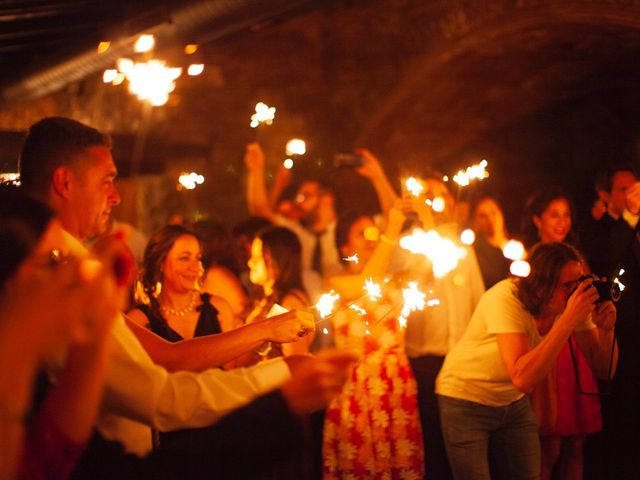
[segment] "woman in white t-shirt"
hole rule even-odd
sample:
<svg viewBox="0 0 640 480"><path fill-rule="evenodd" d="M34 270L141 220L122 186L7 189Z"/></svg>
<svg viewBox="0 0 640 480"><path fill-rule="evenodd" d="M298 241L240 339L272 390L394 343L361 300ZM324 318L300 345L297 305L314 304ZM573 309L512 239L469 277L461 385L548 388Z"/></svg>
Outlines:
<svg viewBox="0 0 640 480"><path fill-rule="evenodd" d="M599 294L591 285L592 279L580 280L584 273L584 260L571 245L555 242L535 246L530 257L531 272L528 277L501 281L483 295L464 335L448 355L437 380L436 389L439 399L442 427L448 456L456 479L491 479L489 462L500 478L519 479L539 478L541 462L537 423L526 395L543 379L554 365L559 352L572 334L597 376L608 377L611 360L615 369L617 350L612 353L616 311L612 301L596 303ZM549 330L544 339L538 334L538 329Z"/></svg>

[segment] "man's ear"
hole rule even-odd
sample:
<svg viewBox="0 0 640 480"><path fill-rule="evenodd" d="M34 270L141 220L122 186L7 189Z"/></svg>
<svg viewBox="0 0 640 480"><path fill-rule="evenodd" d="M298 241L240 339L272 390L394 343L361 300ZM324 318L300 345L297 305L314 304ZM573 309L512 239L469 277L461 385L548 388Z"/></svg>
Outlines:
<svg viewBox="0 0 640 480"><path fill-rule="evenodd" d="M54 170L52 180L52 187L55 193L60 196L64 198L68 198L71 186L73 174L69 168L64 166L60 166Z"/></svg>
<svg viewBox="0 0 640 480"><path fill-rule="evenodd" d="M609 192L608 192L605 190L599 190L597 191L599 199L603 201L605 204L606 205L608 204L609 196Z"/></svg>

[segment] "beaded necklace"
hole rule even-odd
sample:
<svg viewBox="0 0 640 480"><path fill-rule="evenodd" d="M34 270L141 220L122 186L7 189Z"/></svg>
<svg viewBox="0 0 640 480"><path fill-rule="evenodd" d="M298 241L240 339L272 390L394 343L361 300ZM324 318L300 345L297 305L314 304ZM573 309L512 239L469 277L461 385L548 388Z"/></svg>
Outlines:
<svg viewBox="0 0 640 480"><path fill-rule="evenodd" d="M161 312L167 315L169 315L181 317L190 312L193 311L197 301L197 297L196 292L192 292L192 296L190 304L186 307L182 309L177 310L170 307L160 306Z"/></svg>

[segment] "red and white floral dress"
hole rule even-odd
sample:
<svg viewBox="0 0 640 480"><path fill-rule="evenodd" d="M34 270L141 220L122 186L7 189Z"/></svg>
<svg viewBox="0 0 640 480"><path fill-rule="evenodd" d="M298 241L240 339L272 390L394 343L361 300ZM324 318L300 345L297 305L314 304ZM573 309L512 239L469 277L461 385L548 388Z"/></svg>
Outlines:
<svg viewBox="0 0 640 480"><path fill-rule="evenodd" d="M422 436L417 399L417 389L414 377L404 350L404 330L393 314L397 314L400 308L385 300L374 302L367 300L357 304L366 308L368 313L362 315L351 309L338 312L332 319L336 346L360 353L361 359L355 366L341 393L331 403L326 412L323 436L323 475L325 479L400 479L404 480L421 479L424 473Z"/></svg>

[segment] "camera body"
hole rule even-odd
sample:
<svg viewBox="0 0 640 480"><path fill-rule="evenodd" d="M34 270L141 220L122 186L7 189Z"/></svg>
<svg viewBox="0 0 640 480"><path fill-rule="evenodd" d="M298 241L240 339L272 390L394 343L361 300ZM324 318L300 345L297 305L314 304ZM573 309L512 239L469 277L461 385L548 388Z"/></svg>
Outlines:
<svg viewBox="0 0 640 480"><path fill-rule="evenodd" d="M359 167L363 165L364 160L363 156L358 154L352 153L336 153L333 158L333 166L336 168L344 167L349 168L355 168Z"/></svg>
<svg viewBox="0 0 640 480"><path fill-rule="evenodd" d="M601 280L594 275L584 275L578 279L581 282L587 279L593 279L591 286L598 292L599 297L596 303L599 303L609 301L617 302L621 296L621 290L619 286L616 282L605 280Z"/></svg>

